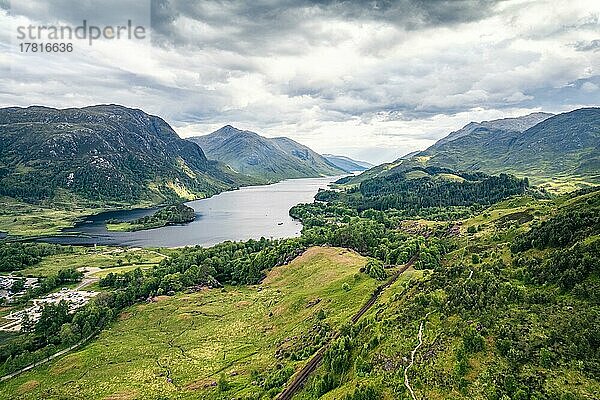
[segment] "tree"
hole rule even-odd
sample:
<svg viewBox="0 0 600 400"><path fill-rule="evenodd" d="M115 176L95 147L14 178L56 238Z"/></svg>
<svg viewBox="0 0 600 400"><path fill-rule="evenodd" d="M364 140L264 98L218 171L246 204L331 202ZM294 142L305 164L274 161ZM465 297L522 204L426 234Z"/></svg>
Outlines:
<svg viewBox="0 0 600 400"><path fill-rule="evenodd" d="M371 277L378 280L384 280L387 276L382 262L378 260L374 259L370 259L365 266L365 273Z"/></svg>
<svg viewBox="0 0 600 400"><path fill-rule="evenodd" d="M35 332L48 340L54 340L61 330L62 325L70 320L67 302L62 301L57 304L48 304L44 306L39 320L35 326Z"/></svg>
<svg viewBox="0 0 600 400"><path fill-rule="evenodd" d="M74 325L70 323L65 323L61 326L59 335L61 343L68 344L68 345L73 344L77 341L79 337L78 336L75 331L75 329L76 329Z"/></svg>
<svg viewBox="0 0 600 400"><path fill-rule="evenodd" d="M218 383L218 389L220 392L224 392L229 390L230 389L230 385L225 375L223 374L221 374Z"/></svg>
<svg viewBox="0 0 600 400"><path fill-rule="evenodd" d="M10 289L10 291L13 293L17 293L25 289L25 280L21 279L18 279L14 281L13 282Z"/></svg>
<svg viewBox="0 0 600 400"><path fill-rule="evenodd" d="M21 332L25 333L29 333L34 331L34 327L35 325L27 312L25 312L21 320Z"/></svg>

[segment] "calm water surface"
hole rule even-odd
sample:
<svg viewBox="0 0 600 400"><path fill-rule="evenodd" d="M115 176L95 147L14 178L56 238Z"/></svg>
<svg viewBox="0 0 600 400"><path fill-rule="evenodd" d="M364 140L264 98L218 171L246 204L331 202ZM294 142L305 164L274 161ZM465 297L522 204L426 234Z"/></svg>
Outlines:
<svg viewBox="0 0 600 400"><path fill-rule="evenodd" d="M270 185L246 187L235 191L225 192L210 198L185 203L196 211L196 220L188 224L169 226L155 229L133 232L110 232L106 230L106 221L113 218L121 220L133 220L152 213L157 209L143 209L107 212L91 216L73 228L64 231L81 234L77 236L42 238L46 242L68 244L93 244L150 247L173 247L189 245L197 245L208 246L228 240L235 241L261 238L281 238L299 236L302 226L300 222L292 219L288 213L291 207L300 203L312 202L319 188L325 188L338 177L293 179Z"/></svg>

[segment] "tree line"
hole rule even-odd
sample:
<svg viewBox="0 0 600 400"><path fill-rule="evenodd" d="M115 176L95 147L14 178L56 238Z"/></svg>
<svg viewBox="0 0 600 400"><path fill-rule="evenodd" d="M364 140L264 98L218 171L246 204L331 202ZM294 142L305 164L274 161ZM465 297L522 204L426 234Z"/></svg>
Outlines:
<svg viewBox="0 0 600 400"><path fill-rule="evenodd" d="M431 167L424 168L414 167L408 170L396 172L383 176L371 178L361 182L359 186L340 191L322 190L317 194L316 199L320 201L331 202L343 202L360 211L368 209L383 210L395 209L405 211L407 215L418 215L429 209L435 209L439 212L442 207L465 207L490 205L513 195L521 194L528 190L529 184L527 178L520 179L508 174L493 176L480 173L473 173L457 172L443 168ZM415 172L426 174L421 177L411 177Z"/></svg>

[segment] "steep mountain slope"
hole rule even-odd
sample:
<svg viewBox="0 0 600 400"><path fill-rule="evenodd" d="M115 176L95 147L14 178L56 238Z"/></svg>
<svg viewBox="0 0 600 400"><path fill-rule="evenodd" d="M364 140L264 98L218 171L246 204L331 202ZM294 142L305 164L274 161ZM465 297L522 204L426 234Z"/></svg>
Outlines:
<svg viewBox="0 0 600 400"><path fill-rule="evenodd" d="M204 151L208 158L220 161L228 165L236 171L262 180L266 182L271 182L289 178L314 177L318 176L342 174L343 170L337 167L323 157L307 147L287 138L266 138L250 131L243 131L228 125L208 135L189 138L189 140L199 145Z"/></svg>
<svg viewBox="0 0 600 400"><path fill-rule="evenodd" d="M324 157L333 164L347 172L363 171L373 167L374 165L367 162L355 160L348 157L344 156L329 154L323 154L323 158Z"/></svg>
<svg viewBox="0 0 600 400"><path fill-rule="evenodd" d="M250 182L217 162L209 161L198 146L180 138L166 122L158 117L149 115L140 110L114 105L99 105L84 108L58 109L37 106L25 108L3 108L0 112L0 194L31 201L51 199L58 190L66 190L88 200L104 202L112 201L133 202L144 201L159 202L171 199L202 197Z"/></svg>
<svg viewBox="0 0 600 400"><path fill-rule="evenodd" d="M457 136L456 132L427 149L416 157L428 165L436 165L465 170L479 170L492 173L509 172L524 176L547 179L557 176L585 175L597 181L599 175L600 127L600 108L585 108L549 117L523 131L508 129L497 124L490 125L483 123L476 126L470 124L462 130L469 132Z"/></svg>

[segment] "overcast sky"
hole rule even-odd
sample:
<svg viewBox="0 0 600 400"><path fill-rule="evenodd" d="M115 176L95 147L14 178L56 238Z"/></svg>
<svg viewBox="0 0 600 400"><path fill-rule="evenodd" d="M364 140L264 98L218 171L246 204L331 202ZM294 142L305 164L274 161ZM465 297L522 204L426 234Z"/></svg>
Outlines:
<svg viewBox="0 0 600 400"><path fill-rule="evenodd" d="M344 154L376 163L392 160L411 151L422 149L469 122L521 115L536 111L562 112L585 106L600 106L600 1L589 0L547 1L373 1L259 0L239 2L165 0L153 2L95 1L0 1L0 106L46 105L60 108L106 103L118 103L161 116L182 136L203 135L228 124L269 136L288 136L322 153ZM91 25L124 25L129 20L148 29L146 40L98 40L90 46L86 40L73 40L74 52L66 54L21 53L16 29L20 26L81 25L84 19Z"/></svg>

